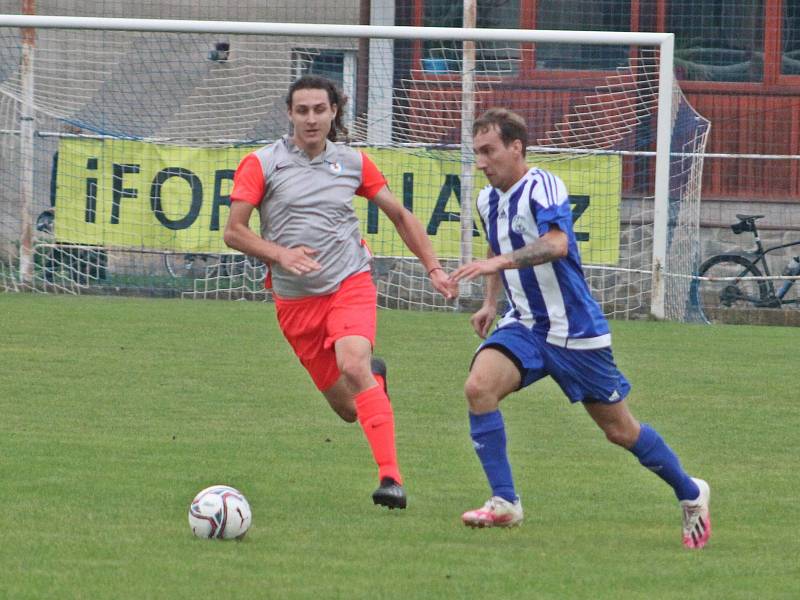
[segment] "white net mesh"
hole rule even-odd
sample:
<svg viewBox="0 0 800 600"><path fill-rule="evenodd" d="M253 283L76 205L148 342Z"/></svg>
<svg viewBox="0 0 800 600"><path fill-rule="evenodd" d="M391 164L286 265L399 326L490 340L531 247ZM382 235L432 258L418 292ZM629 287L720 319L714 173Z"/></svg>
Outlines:
<svg viewBox="0 0 800 600"><path fill-rule="evenodd" d="M462 140L462 121L470 104L478 114L492 105L508 106L527 118L533 146L528 161L551 170L565 180L571 195L575 225L590 285L609 315L628 318L648 313L651 287L655 130L658 82L658 53L652 49L619 46L608 52L584 53L581 71L530 69L538 47L544 57L547 44L478 43L468 96L464 95L462 42L364 40L343 38L46 30L37 31L33 62L34 156L25 156L20 120L25 93L21 71L22 40L18 28L0 29L0 288L83 293L174 295L209 298L265 298L262 264L230 252L221 241L234 171L242 156L288 132L284 96L290 81L306 72L326 75L336 80L351 100L345 113L350 142L366 152L385 174L396 197L419 218L447 266L458 264L464 254L461 215L485 182L472 166L469 140ZM696 115L676 87L674 97L667 273L667 317L687 320L688 277L697 267L697 211L707 122ZM424 273L397 236L389 221L364 199L354 199L365 238L376 257L374 269L382 306L442 309L448 305L431 290ZM34 224L33 268L27 276L20 271L22 208ZM20 202L22 173L29 173L35 190L28 202ZM486 248L477 227L473 230L472 256L483 256Z"/></svg>

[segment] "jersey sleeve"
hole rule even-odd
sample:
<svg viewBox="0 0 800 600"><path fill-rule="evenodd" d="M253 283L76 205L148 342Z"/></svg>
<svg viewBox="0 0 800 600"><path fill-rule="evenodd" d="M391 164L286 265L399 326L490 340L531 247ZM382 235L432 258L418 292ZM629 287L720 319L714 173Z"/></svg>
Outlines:
<svg viewBox="0 0 800 600"><path fill-rule="evenodd" d="M243 158L234 174L234 178L233 189L230 195L231 201L243 201L255 206L259 206L264 195L265 187L265 182L260 161L254 154L249 154Z"/></svg>
<svg viewBox="0 0 800 600"><path fill-rule="evenodd" d="M364 153L360 152L362 159L362 179L361 184L355 193L368 199L372 199L387 182L384 176L368 156Z"/></svg>
<svg viewBox="0 0 800 600"><path fill-rule="evenodd" d="M545 235L554 225L566 233L572 229L572 216L568 193L565 185L561 179L550 173L544 171L537 174L531 189L530 202L530 209L535 216L539 235Z"/></svg>

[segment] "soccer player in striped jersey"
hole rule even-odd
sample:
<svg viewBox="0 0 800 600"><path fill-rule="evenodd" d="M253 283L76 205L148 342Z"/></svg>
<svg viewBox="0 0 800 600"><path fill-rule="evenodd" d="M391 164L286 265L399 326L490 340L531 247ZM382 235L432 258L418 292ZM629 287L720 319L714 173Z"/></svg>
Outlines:
<svg viewBox="0 0 800 600"><path fill-rule="evenodd" d="M409 249L419 258L436 290L451 299L458 291L442 268L420 222L392 195L382 174L366 154L335 142L339 131L346 133L341 120L346 99L331 80L314 76L303 76L291 85L285 98L293 133L244 157L235 173L229 217L223 236L227 245L270 265L267 285L272 288L279 326L298 357L334 411L346 422L360 421L378 467L379 486L372 495L374 503L392 508L405 508L407 501L396 455L393 411L387 394L385 365L372 357L376 328L376 290L370 274L371 256L361 236L352 198L357 194L367 198L386 214ZM248 225L253 209L260 211L261 235L254 233Z"/></svg>
<svg viewBox="0 0 800 600"><path fill-rule="evenodd" d="M526 165L527 130L524 118L511 111L495 107L474 122L474 148L477 166L491 183L478 194L477 206L489 245L488 258L463 265L450 275L454 282L484 277L486 294L482 307L471 317L471 324L483 341L476 353L465 385L472 441L492 490L492 497L480 508L463 513L462 522L471 527L505 527L521 524L523 513L507 455L505 425L498 405L506 396L548 375L554 379L571 402L580 402L610 441L632 452L642 465L671 485L683 511L682 536L686 548L702 548L710 538L709 487L705 481L687 475L678 458L653 427L636 421L625 401L631 387L612 359L610 328L584 279L565 183L550 172ZM504 288L509 307L490 336L486 337L496 317L497 295Z"/></svg>

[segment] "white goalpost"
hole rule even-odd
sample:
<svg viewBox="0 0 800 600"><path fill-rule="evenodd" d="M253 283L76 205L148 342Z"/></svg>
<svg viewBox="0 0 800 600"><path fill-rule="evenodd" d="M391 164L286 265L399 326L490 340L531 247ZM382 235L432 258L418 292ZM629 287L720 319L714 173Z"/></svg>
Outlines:
<svg viewBox="0 0 800 600"><path fill-rule="evenodd" d="M587 279L608 316L693 320L688 287L699 260L699 204L703 157L709 124L687 104L673 77L673 35L665 33L604 32L170 20L0 15L0 290L178 296L196 298L267 298L261 284L265 265L228 251L221 240L234 170L244 154L287 133L284 94L293 77L308 72L332 76L352 100L346 115L350 143L366 151L386 175L396 196L419 217L448 267L486 251L472 215L473 196L485 182L472 162L471 129L475 116L492 105L503 105L522 113L530 124L529 161L554 171L568 183ZM375 255L375 275L383 307L457 309L435 296L422 271L374 208L356 199L365 239ZM557 68L559 49L608 47L614 51L582 54L581 67ZM369 40L368 66L358 57L359 40ZM473 288L464 286L460 307L469 303ZM358 95L359 81L369 93Z"/></svg>

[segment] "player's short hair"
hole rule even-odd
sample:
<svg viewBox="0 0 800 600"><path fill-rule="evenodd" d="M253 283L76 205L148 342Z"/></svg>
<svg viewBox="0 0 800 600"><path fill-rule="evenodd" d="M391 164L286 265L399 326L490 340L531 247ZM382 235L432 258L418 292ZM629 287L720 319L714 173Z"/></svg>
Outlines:
<svg viewBox="0 0 800 600"><path fill-rule="evenodd" d="M487 131L493 127L497 128L501 140L506 147L517 139L522 142L523 152L527 146L527 126L524 118L516 112L503 108L496 107L489 109L480 116L473 124L473 135Z"/></svg>
<svg viewBox="0 0 800 600"><path fill-rule="evenodd" d="M292 83L289 88L285 99L287 108L292 109L293 95L295 91L302 89L320 89L327 92L329 103L337 106L337 112L327 137L332 141L337 141L339 133L346 139L348 132L342 121L342 116L344 113L344 108L348 100L347 96L339 89L335 82L325 77L314 75L303 75Z"/></svg>

